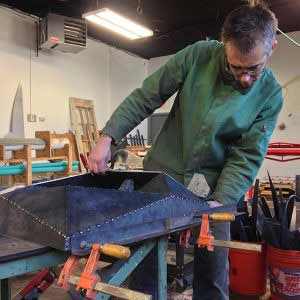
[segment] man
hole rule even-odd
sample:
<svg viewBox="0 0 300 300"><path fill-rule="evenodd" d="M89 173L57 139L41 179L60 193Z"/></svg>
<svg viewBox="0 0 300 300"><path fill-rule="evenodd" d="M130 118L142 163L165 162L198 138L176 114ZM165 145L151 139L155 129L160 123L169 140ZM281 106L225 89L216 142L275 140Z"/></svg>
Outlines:
<svg viewBox="0 0 300 300"><path fill-rule="evenodd" d="M144 166L146 170L158 170L166 172L187 186L195 175L203 174L211 192L207 198L213 205L217 203L224 205L235 204L246 193L253 181L263 160L282 105L281 89L270 69L265 66L276 44L277 21L273 13L262 4L241 6L227 16L222 31L222 43L215 41L200 41L180 51L156 72L145 80L142 86L131 93L113 114L102 131L102 136L89 156L89 169L94 172L105 172L107 163L110 158L111 141L117 142L159 107L172 95L177 92L176 99L164 125L145 159ZM228 275L227 250L220 248L211 253L201 250L196 251L194 268L193 299L210 300L219 300L228 299ZM229 239L229 226L223 224L214 228L215 238L222 239Z"/></svg>

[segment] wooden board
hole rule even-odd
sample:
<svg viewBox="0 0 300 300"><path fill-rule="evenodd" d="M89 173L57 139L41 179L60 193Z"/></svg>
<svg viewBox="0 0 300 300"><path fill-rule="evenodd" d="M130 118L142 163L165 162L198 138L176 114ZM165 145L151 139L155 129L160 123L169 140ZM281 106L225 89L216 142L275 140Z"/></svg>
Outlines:
<svg viewBox="0 0 300 300"><path fill-rule="evenodd" d="M26 185L31 185L32 183L32 155L31 146L29 145L25 145L25 150L24 148L26 163L25 175L26 177Z"/></svg>
<svg viewBox="0 0 300 300"><path fill-rule="evenodd" d="M67 153L65 148L52 149L51 144L56 141L62 141L67 140L67 145L68 143L71 147L72 151L72 155L73 161L75 160L79 160L79 156L77 150L75 138L74 134L70 131L66 133L59 134L55 133L50 133L50 131L36 131L35 134L36 138L38 138L44 141L45 143L45 149L40 150L36 150L36 156L37 158L46 157L56 157L63 156L67 157Z"/></svg>
<svg viewBox="0 0 300 300"><path fill-rule="evenodd" d="M5 149L4 145L0 145L0 160L4 160L5 158Z"/></svg>
<svg viewBox="0 0 300 300"><path fill-rule="evenodd" d="M74 133L78 151L79 155L82 154L87 158L89 152L95 145L99 137L99 131L97 125L95 114L94 106L94 102L91 100L87 100L75 98L70 98L70 105L71 121L72 129ZM81 161L80 162L82 172L84 168Z"/></svg>

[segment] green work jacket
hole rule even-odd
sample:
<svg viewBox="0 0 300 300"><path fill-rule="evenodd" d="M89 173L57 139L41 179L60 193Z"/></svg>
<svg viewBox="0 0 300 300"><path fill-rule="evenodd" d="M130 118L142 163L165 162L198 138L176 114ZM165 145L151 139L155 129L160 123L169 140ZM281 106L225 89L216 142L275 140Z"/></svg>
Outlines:
<svg viewBox="0 0 300 300"><path fill-rule="evenodd" d="M200 41L176 53L169 61L153 74L144 80L142 87L135 90L127 97L115 111L102 131L118 141L124 137L144 119L165 103L173 94L178 93L168 117L145 159L144 165L146 170L158 170L166 172L182 183L187 186L195 173L203 174L213 193L209 197L225 204L235 204L247 191L255 178L265 156L270 137L275 127L278 115L282 106L282 97L281 88L275 79L270 69L266 68L263 73L250 90L241 91L234 85L234 81L226 69L223 44L216 41Z"/></svg>

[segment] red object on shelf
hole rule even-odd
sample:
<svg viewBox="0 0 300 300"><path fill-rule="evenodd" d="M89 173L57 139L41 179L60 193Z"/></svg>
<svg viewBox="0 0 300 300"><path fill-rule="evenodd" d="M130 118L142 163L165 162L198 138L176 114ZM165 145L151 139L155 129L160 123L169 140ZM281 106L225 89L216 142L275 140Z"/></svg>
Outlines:
<svg viewBox="0 0 300 300"><path fill-rule="evenodd" d="M300 144L292 143L276 142L272 143L270 143L268 147L269 148L299 148L300 150Z"/></svg>
<svg viewBox="0 0 300 300"><path fill-rule="evenodd" d="M189 239L191 235L191 231L189 229L180 233L180 237L179 242L180 246L185 247L187 248L189 244Z"/></svg>
<svg viewBox="0 0 300 300"><path fill-rule="evenodd" d="M300 144L290 143L285 143L278 142L269 144L266 159L272 160L280 162L285 162L289 161L300 160ZM285 158L285 157L289 157L290 158Z"/></svg>

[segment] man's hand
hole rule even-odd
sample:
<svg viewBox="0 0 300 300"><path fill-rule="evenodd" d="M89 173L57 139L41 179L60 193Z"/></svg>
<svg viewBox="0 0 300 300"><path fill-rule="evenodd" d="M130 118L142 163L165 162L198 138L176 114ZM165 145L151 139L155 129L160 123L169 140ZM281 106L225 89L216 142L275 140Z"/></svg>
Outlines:
<svg viewBox="0 0 300 300"><path fill-rule="evenodd" d="M214 200L211 201L207 201L208 205L209 203L210 208L214 208L219 207L224 205L219 202Z"/></svg>
<svg viewBox="0 0 300 300"><path fill-rule="evenodd" d="M105 173L107 166L108 163L111 159L111 145L112 139L111 137L107 135L102 135L104 136L100 136L100 138L95 146L91 151L89 154L88 160L88 164L89 170L93 173Z"/></svg>

